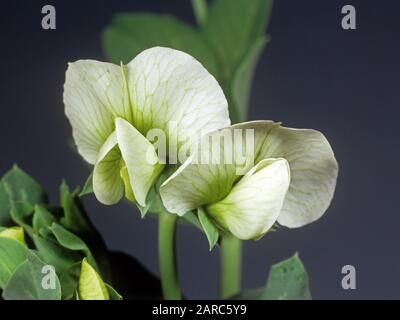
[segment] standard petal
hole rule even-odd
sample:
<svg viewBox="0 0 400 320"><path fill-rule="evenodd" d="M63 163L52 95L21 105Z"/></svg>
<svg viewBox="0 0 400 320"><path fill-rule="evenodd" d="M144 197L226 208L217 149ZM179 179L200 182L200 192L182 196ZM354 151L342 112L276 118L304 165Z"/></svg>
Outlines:
<svg viewBox="0 0 400 320"><path fill-rule="evenodd" d="M116 130L117 142L127 169L132 190L135 198L141 206L145 206L147 193L164 167L160 162L154 147L139 131L128 122L120 118L116 118L115 122Z"/></svg>
<svg viewBox="0 0 400 320"><path fill-rule="evenodd" d="M290 182L290 171L288 163L285 159L265 159L261 161L254 167L242 178L238 182L232 189L228 196L214 204L207 206L207 213L223 228L228 230L237 238L245 240L258 238L267 232L277 220L282 208L283 204Z"/></svg>
<svg viewBox="0 0 400 320"><path fill-rule="evenodd" d="M94 167L93 176L93 190L96 197L101 203L109 205L117 203L122 197L124 193L124 185L120 175L121 165L122 160L120 152L117 145L116 133L114 131L108 138L100 150L98 160Z"/></svg>
<svg viewBox="0 0 400 320"><path fill-rule="evenodd" d="M329 206L334 194L338 172L338 165L333 152L329 143L323 134L315 130L305 129L296 129L283 127L278 124L271 121L254 121L235 125L232 127L244 129L253 128L255 131L255 161L257 162L266 158L284 158L289 162L291 177L291 182L278 222L282 225L292 228L303 226L316 220L322 216Z"/></svg>
<svg viewBox="0 0 400 320"><path fill-rule="evenodd" d="M180 147L188 134L183 131L188 131L195 135L204 134L230 125L227 102L222 90L213 76L196 60L191 56L180 51L168 48L156 47L144 51L137 56L125 67L133 113L133 124L144 136L152 127L169 132L168 138L170 144ZM174 131L170 130L169 126L178 126Z"/></svg>
<svg viewBox="0 0 400 320"><path fill-rule="evenodd" d="M73 131L73 136L79 152L85 160L92 164L96 163L100 149L108 137L114 129L114 117L119 116L129 119L131 113L127 88L127 84L121 67L116 65L90 60L81 60L69 64L66 74L66 78L63 97L65 106L65 112L71 124Z"/></svg>

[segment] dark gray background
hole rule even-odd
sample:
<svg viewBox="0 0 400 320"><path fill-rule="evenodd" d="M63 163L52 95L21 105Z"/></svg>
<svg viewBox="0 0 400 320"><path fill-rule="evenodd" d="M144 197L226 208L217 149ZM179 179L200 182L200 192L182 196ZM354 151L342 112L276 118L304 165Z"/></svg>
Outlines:
<svg viewBox="0 0 400 320"><path fill-rule="evenodd" d="M397 131L399 99L399 57L400 6L398 1L360 1L276 0L268 32L273 38L261 58L257 71L252 97L250 119L270 119L283 121L286 126L313 128L323 131L331 143L341 168L334 201L322 219L304 228L292 230L283 228L257 242L245 242L243 282L246 287L263 286L270 265L299 251L311 278L311 287L314 298L400 298L400 253L398 249L400 219L397 201L400 156ZM2 1L0 15L0 136L1 141L0 172L4 173L15 162L41 182L49 192L52 200L57 202L59 183L64 176L71 185L82 184L89 171L88 166L67 145L72 131L63 112L62 89L67 62L85 58L105 60L101 50L100 31L110 20L113 13L124 11L138 11L168 12L194 24L190 1L134 1L19 1ZM91 198L86 201L91 217L111 248L120 249L135 256L153 271L157 272L156 236L157 224L152 218L141 220L137 211L125 204L110 207L102 206ZM178 233L178 256L183 289L189 298L216 298L218 276L218 250L208 253L206 238L196 230L182 226ZM341 6L352 3L357 8L357 31L341 30ZM345 292L341 287L341 266L352 263L357 269L357 290ZM44 4L54 4L57 11L57 31L41 30L41 9Z"/></svg>

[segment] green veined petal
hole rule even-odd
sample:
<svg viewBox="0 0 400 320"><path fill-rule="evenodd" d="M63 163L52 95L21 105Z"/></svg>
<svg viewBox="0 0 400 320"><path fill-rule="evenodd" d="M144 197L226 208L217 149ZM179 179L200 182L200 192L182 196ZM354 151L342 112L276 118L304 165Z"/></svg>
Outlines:
<svg viewBox="0 0 400 320"><path fill-rule="evenodd" d="M129 117L130 111L130 107L126 83L123 76L123 68L109 63L105 63L92 60L80 60L69 64L66 74L66 79L64 87L64 95L65 113L70 121L73 131L73 136L79 152L85 160L92 164L96 163L100 149L113 130L115 116Z"/></svg>
<svg viewBox="0 0 400 320"><path fill-rule="evenodd" d="M235 169L233 165L194 164L191 156L184 164L179 167L177 171L168 178L160 187L160 194L164 205L169 212L177 214L181 216L190 211L204 205L218 201L227 195L231 189L235 178Z"/></svg>
<svg viewBox="0 0 400 320"><path fill-rule="evenodd" d="M203 136L196 152L167 179L160 188L160 193L164 204L168 211L180 215L204 205L214 203L226 197L230 191L234 183L254 166L254 161L248 161L254 153L252 144L248 143L249 139L253 142L253 136L252 131L240 130L235 131L232 127L222 129L218 130Z"/></svg>
<svg viewBox="0 0 400 320"><path fill-rule="evenodd" d="M266 159L261 161L244 176L238 181L226 198L207 207L207 211L222 227L227 229L238 238L244 240L258 238L270 229L276 221L281 211L283 204L290 182L290 173L289 166L286 160L282 159Z"/></svg>
<svg viewBox="0 0 400 320"><path fill-rule="evenodd" d="M117 145L116 133L114 131L108 138L100 150L98 159L93 172L93 190L96 197L101 203L109 205L117 203L122 197L124 193L124 185L120 175L122 157Z"/></svg>
<svg viewBox="0 0 400 320"><path fill-rule="evenodd" d="M160 190L164 204L169 211L182 215L187 212L200 206L216 202L225 191L225 197L233 184L239 177L235 171L240 167L245 174L251 167L251 163L256 163L269 158L284 158L289 162L291 182L278 222L289 227L300 227L321 217L328 207L333 197L338 171L338 166L332 150L326 138L318 131L306 129L296 129L281 127L279 123L271 121L254 121L235 125L226 130L239 130L242 134L242 139L235 139L233 145L234 160L233 165L195 164L193 157L187 161L170 177L165 181ZM238 153L240 143L244 145L245 164L241 166ZM247 130L253 130L254 136L252 148L246 140ZM217 150L222 153L226 146L225 141ZM219 130L210 134L210 136L216 135L223 130Z"/></svg>
<svg viewBox="0 0 400 320"><path fill-rule="evenodd" d="M130 180L128 171L126 166L123 166L120 171L120 175L124 183L125 189L125 196L128 200L132 202L136 202L135 196L133 192Z"/></svg>
<svg viewBox="0 0 400 320"><path fill-rule="evenodd" d="M169 48L155 47L143 51L132 60L126 67L127 80L131 102L133 106L133 123L137 130L145 136L152 127L168 132L168 139L171 145L175 145L179 148L183 143L188 134L183 133L188 130L194 135L204 134L230 125L227 102L223 92L215 78L196 60L191 56L183 52ZM172 132L168 131L170 125L178 125L177 130Z"/></svg>
<svg viewBox="0 0 400 320"><path fill-rule="evenodd" d="M131 186L135 198L141 206L145 206L146 197L149 190L164 167L164 165L160 163L154 147L138 130L129 123L121 118L116 118L116 132L118 144L128 172Z"/></svg>
<svg viewBox="0 0 400 320"><path fill-rule="evenodd" d="M255 150L257 156L255 160L259 161L266 158L285 158L289 163L291 174L291 181L289 189L283 205L282 212L278 219L279 223L290 228L301 227L316 220L322 216L329 206L334 194L338 172L338 165L331 147L324 135L319 131L308 129L298 129L282 127L271 121L253 121L232 126L236 128L255 128Z"/></svg>

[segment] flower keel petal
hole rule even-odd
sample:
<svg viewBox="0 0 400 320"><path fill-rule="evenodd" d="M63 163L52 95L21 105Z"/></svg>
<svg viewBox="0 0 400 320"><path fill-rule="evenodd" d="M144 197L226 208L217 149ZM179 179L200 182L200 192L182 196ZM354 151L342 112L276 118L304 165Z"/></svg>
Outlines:
<svg viewBox="0 0 400 320"><path fill-rule="evenodd" d="M115 122L116 126L116 134L119 147L128 172L130 182L134 196L137 201L141 206L145 206L147 193L164 167L160 162L154 147L139 131L128 122L118 117Z"/></svg>
<svg viewBox="0 0 400 320"><path fill-rule="evenodd" d="M290 171L288 163L285 159L264 159L249 171L232 189L226 198L216 203L207 206L207 211L223 228L227 229L236 237L243 240L258 238L267 232L277 220L282 208L283 204L290 182Z"/></svg>
<svg viewBox="0 0 400 320"><path fill-rule="evenodd" d="M96 197L101 203L109 205L117 203L122 197L124 193L124 185L120 175L120 171L122 158L117 145L116 134L114 131L106 141L99 152L99 157L93 172L93 190Z"/></svg>

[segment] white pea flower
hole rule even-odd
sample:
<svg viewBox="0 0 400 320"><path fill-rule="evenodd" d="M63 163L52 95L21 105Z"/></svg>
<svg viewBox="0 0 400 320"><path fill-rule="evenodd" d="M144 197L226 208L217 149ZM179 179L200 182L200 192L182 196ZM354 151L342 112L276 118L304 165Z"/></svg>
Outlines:
<svg viewBox="0 0 400 320"><path fill-rule="evenodd" d="M174 145L179 149L183 144L180 138L180 132L187 129L197 132L210 132L230 125L226 98L217 82L199 62L189 55L179 51L167 48L156 47L144 51L134 58L129 64L120 66L92 60L80 60L69 64L64 89L65 112L72 126L74 139L80 154L88 162L94 165L93 178L93 190L98 200L105 204L115 204L125 195L144 207L147 193L165 166L156 153L156 148L145 136L151 129L159 129L166 133L167 144ZM171 121L178 124L176 134L170 134L168 126Z"/></svg>
<svg viewBox="0 0 400 320"><path fill-rule="evenodd" d="M160 190L161 197L167 210L180 216L199 207L203 207L207 215L216 225L241 239L253 239L261 237L276 223L292 228L301 227L316 220L322 216L330 204L333 197L338 171L338 166L331 148L323 134L315 130L286 128L272 121L254 121L238 124L206 135L202 140L197 152L192 155L184 164L161 185ZM248 132L253 133L253 141L246 139ZM231 133L230 138L222 140L217 137L226 137L226 133ZM233 161L226 163L229 153ZM222 153L224 156L223 161L218 162ZM218 143L206 144L211 140ZM239 137L233 133L240 132Z"/></svg>

